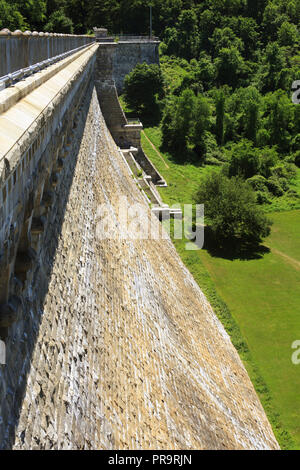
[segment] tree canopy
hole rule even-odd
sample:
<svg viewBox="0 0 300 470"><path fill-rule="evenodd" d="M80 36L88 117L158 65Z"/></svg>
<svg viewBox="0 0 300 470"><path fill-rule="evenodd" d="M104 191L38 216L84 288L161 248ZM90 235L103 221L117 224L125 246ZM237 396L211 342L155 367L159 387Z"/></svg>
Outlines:
<svg viewBox="0 0 300 470"><path fill-rule="evenodd" d="M125 80L125 98L129 106L139 114L156 113L161 131L163 145L179 162L184 163L192 159L202 165L207 164L220 166L227 177L238 177L248 181L256 191L257 203L267 204L275 197L297 197L291 186L299 164L300 106L292 100L292 84L300 78L299 32L300 14L300 0L63 0L0 0L0 28L21 29L80 34L91 33L94 26L107 27L110 33L149 34L149 5L153 7L153 33L160 37L160 67L141 64Z"/></svg>

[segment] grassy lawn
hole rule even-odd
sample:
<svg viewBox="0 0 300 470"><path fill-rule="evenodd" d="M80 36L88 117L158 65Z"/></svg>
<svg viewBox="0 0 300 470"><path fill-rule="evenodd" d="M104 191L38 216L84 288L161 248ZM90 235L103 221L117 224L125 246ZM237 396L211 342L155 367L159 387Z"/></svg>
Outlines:
<svg viewBox="0 0 300 470"><path fill-rule="evenodd" d="M180 165L173 161L171 157L168 153L162 153L159 149L161 142L161 132L158 127L146 129L142 134L142 145L145 152L154 164L158 170L166 180L168 184L168 188L158 188L164 200L164 202L170 205L177 203L188 204L193 202L192 199L194 193L199 186L200 179L205 172L209 172L214 170L218 167L208 166L200 167L189 163ZM156 152L149 142L146 136L151 140L157 150Z"/></svg>
<svg viewBox="0 0 300 470"><path fill-rule="evenodd" d="M251 260L232 260L214 257L205 250L195 251L185 251L185 241L173 241L183 260L208 298L232 339L243 360L269 418L277 438L282 448L300 448L300 366L293 365L291 361L292 350L291 345L295 340L300 339L300 243L299 239L300 227L300 210L269 214L274 223L271 235L264 243L271 251ZM192 165L179 165L172 161L171 156L160 151L160 131L156 127L145 131L160 154L153 149L145 135L141 136L144 150L167 181L169 188L159 188L164 201L169 204L177 203L190 203L203 172L211 171L212 167L199 167Z"/></svg>

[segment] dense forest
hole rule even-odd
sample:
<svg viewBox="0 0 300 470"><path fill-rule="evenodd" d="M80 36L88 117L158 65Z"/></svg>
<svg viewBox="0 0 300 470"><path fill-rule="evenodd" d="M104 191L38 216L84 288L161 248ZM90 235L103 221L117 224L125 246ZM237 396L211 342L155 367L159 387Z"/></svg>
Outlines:
<svg viewBox="0 0 300 470"><path fill-rule="evenodd" d="M292 102L292 83L300 79L299 29L300 17L300 0L153 0L148 2L136 0L0 0L0 28L39 30L72 33L91 33L94 25L107 27L111 33L149 33L149 4L153 6L153 31L162 41L160 46L161 64L160 70L145 65L138 67L127 81L127 103L142 115L151 114L156 116L162 132L164 148L182 163L192 158L202 164L222 166L222 170L229 178L239 176L248 182L256 192L257 202L264 205L271 204L272 198L285 197L297 207L299 196L290 185L300 164L300 107ZM150 92L144 93L148 85Z"/></svg>
<svg viewBox="0 0 300 470"><path fill-rule="evenodd" d="M140 65L126 79L125 99L128 105L139 113L146 123L147 112L158 115L162 137L162 148L171 154L181 164L190 161L203 165L215 165L229 179L240 178L253 188L257 204L268 210L300 207L299 189L295 183L300 164L300 107L292 97L293 82L300 79L299 29L300 1L266 0L249 1L239 0L208 0L200 2L176 2L183 8L175 19L171 8L168 16L164 17L167 6L176 3L166 1L156 20L156 30L161 38L161 71L152 66ZM151 87L157 97L151 102ZM300 98L300 92L293 95ZM173 18L169 24L167 18Z"/></svg>

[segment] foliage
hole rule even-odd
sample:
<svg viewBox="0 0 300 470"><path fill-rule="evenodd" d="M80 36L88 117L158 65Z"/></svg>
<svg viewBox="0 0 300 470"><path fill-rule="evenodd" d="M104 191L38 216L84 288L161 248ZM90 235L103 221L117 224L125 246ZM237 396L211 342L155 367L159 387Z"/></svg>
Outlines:
<svg viewBox="0 0 300 470"><path fill-rule="evenodd" d="M232 146L230 153L229 176L239 176L244 179L247 179L259 173L260 169L260 161L259 150L253 147L252 143L244 139L240 142Z"/></svg>
<svg viewBox="0 0 300 470"><path fill-rule="evenodd" d="M73 32L73 23L71 19L66 16L65 15L64 11L60 9L52 13L47 24L46 23L45 29L49 32L56 32L68 34L72 34Z"/></svg>
<svg viewBox="0 0 300 470"><path fill-rule="evenodd" d="M255 194L250 185L238 177L228 178L220 173L213 173L203 178L202 183L195 197L197 203L205 204L205 212L208 225L214 237L215 242L222 246L233 242L239 249L243 246L248 244L253 245L260 243L263 238L269 235L271 223L266 217L261 209L257 206Z"/></svg>
<svg viewBox="0 0 300 470"><path fill-rule="evenodd" d="M7 28L13 31L17 29L23 30L27 28L28 24L27 24L25 19L21 13L17 8L15 4L11 4L6 0L0 0L0 29Z"/></svg>
<svg viewBox="0 0 300 470"><path fill-rule="evenodd" d="M163 94L163 85L164 85L162 73L160 67L154 63L150 65L143 63L144 64L139 64L125 77L124 86L124 97L128 105L136 111L140 113L152 114L159 98L162 98Z"/></svg>

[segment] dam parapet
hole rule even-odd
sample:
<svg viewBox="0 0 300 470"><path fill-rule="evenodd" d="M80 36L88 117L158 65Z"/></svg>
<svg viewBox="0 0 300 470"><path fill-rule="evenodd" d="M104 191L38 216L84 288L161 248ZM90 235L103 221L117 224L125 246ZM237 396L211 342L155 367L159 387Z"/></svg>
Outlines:
<svg viewBox="0 0 300 470"><path fill-rule="evenodd" d="M106 28L94 28L96 39L96 41L100 44L101 48L106 45L116 45L111 50L112 56L111 56L114 80L118 94L122 93L125 76L132 71L135 66L139 63L155 64L159 64L159 47L160 41L158 37L143 35L126 35L122 34L118 35L108 36Z"/></svg>
<svg viewBox="0 0 300 470"><path fill-rule="evenodd" d="M19 30L12 32L7 29L0 30L0 91L21 79L48 66L89 45L95 41L94 36L37 32L25 31L24 33Z"/></svg>

